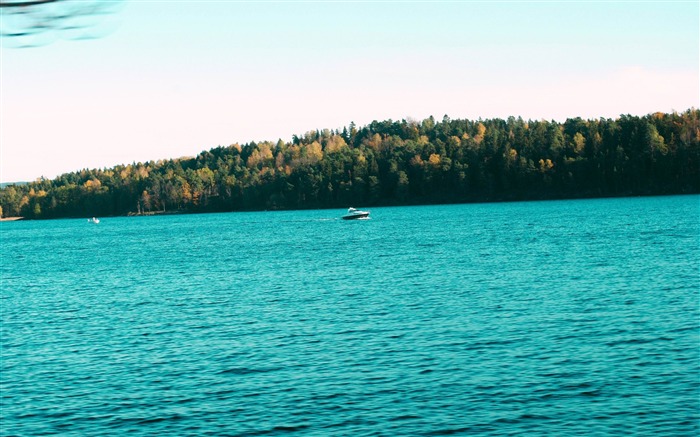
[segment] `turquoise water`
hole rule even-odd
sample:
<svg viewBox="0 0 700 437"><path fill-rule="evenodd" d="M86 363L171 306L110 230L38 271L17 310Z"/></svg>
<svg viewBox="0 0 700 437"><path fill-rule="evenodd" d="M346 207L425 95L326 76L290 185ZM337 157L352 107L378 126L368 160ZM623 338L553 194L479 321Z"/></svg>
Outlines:
<svg viewBox="0 0 700 437"><path fill-rule="evenodd" d="M457 434L502 435L696 435L700 430L700 196L385 208L373 208L371 221L339 221L344 211L298 211L118 218L105 218L96 226L85 219L2 223L1 436L64 435L188 435L421 436Z"/></svg>

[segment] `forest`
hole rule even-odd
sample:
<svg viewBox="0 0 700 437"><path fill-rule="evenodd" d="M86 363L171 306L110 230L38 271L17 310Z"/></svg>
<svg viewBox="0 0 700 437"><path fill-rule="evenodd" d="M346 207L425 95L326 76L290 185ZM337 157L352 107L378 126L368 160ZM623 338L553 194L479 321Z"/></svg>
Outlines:
<svg viewBox="0 0 700 437"><path fill-rule="evenodd" d="M446 115L439 122L432 117L423 120L375 121L361 128L352 123L341 130L316 130L292 137L291 141L255 142L216 147L192 157L133 163L100 169L86 169L64 174L52 180L42 178L27 184L11 184L0 189L1 216L38 219L168 213L327 208L554 199L700 193L700 110L690 109L681 113L657 113L641 116L623 115L615 119L590 119L572 118L562 122L516 118L479 120L451 119Z"/></svg>

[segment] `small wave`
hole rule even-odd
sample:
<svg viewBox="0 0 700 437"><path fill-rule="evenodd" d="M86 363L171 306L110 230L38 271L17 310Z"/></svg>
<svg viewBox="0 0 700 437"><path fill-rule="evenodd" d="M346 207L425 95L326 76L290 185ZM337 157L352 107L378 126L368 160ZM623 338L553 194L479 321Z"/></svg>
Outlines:
<svg viewBox="0 0 700 437"><path fill-rule="evenodd" d="M235 367L218 372L218 374L229 374L244 375L260 373L266 373L274 371L279 370L279 368L255 368L239 367Z"/></svg>
<svg viewBox="0 0 700 437"><path fill-rule="evenodd" d="M529 414L525 413L518 417L519 420L550 420L552 419L548 416L539 415L535 414Z"/></svg>
<svg viewBox="0 0 700 437"><path fill-rule="evenodd" d="M400 421L416 419L420 419L421 417L416 415L406 414L408 415L403 415L394 417L387 419L390 421Z"/></svg>
<svg viewBox="0 0 700 437"><path fill-rule="evenodd" d="M584 389L593 388L593 384L589 382L585 381L577 384L566 384L562 386L562 388L567 389L575 389L573 390L580 389Z"/></svg>
<svg viewBox="0 0 700 437"><path fill-rule="evenodd" d="M324 426L324 428L334 428L350 426L357 425L361 425L368 424L368 421L365 420L361 418L352 418L341 422L333 423Z"/></svg>
<svg viewBox="0 0 700 437"><path fill-rule="evenodd" d="M472 347L475 348L487 347L498 346L509 345L517 342L520 339L504 339L500 340L494 339L492 340L486 340L478 341L472 344Z"/></svg>
<svg viewBox="0 0 700 437"><path fill-rule="evenodd" d="M140 425L142 425L162 422L165 421L180 420L185 418L186 417L176 414L175 415L168 417L160 417L148 418L140 420L136 423Z"/></svg>
<svg viewBox="0 0 700 437"><path fill-rule="evenodd" d="M308 427L308 425L299 425L295 426L276 426L272 428L272 432L279 432L277 431L290 432L298 431L309 428Z"/></svg>
<svg viewBox="0 0 700 437"><path fill-rule="evenodd" d="M308 428L308 425L297 425L295 426L282 425L271 428L262 430L250 431L238 435L242 437L244 436L248 437L263 435L282 433L289 433L294 432L301 431Z"/></svg>
<svg viewBox="0 0 700 437"><path fill-rule="evenodd" d="M651 343L657 341L671 341L674 339L667 337L660 337L656 338L637 338L614 341L607 343L608 346L633 345L638 344L644 344Z"/></svg>
<svg viewBox="0 0 700 437"><path fill-rule="evenodd" d="M453 435L455 434L468 433L474 431L472 428L466 427L459 428L449 428L436 430L427 432L425 435L430 436Z"/></svg>

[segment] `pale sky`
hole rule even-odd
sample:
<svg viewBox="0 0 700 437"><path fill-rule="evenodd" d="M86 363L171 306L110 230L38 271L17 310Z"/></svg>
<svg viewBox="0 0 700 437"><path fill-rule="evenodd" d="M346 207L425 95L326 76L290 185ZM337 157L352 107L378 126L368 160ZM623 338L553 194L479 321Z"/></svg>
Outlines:
<svg viewBox="0 0 700 437"><path fill-rule="evenodd" d="M0 182L29 181L87 168L101 168L134 162L190 156L220 145L282 139L317 129L340 129L353 121L359 126L378 120L451 116L471 119L515 116L562 121L569 117L613 118L623 114L640 115L699 107L700 2L600 2L596 1L520 2L328 2L130 1L93 30L106 36L89 40L58 39L50 44L32 48L12 48L5 40L0 51Z"/></svg>

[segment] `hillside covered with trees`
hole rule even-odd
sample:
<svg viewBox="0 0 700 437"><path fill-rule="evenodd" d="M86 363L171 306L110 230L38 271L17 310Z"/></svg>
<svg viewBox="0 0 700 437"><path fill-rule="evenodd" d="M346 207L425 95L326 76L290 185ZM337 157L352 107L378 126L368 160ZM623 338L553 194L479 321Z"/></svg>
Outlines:
<svg viewBox="0 0 700 437"><path fill-rule="evenodd" d="M202 212L277 209L291 209L420 204L695 193L700 193L700 110L691 109L681 113L657 113L642 117L625 115L615 119L569 119L562 123L550 121L526 121L521 118L478 120L452 120L446 115L440 122L431 117L421 121L375 121L365 127L349 126L340 130L311 131L290 141L265 142L217 147L191 158L171 159L72 172L51 180L43 179L27 184L6 186L0 190L0 204L3 216L22 216L35 219L69 217L106 216L163 212Z"/></svg>

